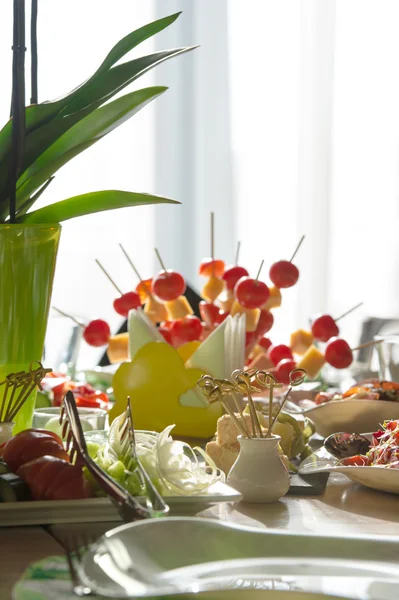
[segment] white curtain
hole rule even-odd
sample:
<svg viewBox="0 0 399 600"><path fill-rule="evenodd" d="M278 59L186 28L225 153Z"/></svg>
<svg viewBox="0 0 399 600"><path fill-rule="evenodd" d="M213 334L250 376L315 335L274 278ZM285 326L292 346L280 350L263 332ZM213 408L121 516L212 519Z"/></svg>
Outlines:
<svg viewBox="0 0 399 600"><path fill-rule="evenodd" d="M209 213L216 211L216 255L232 262L238 239L242 246L241 262L254 274L264 258L266 280L270 263L290 257L302 233L307 237L295 260L301 273L298 285L284 292L282 308L275 311L276 324L271 336L274 342L287 342L290 330L307 326L310 315L326 311L336 316L363 299L364 307L341 322L342 334L355 343L361 320L367 316L398 317L398 278L399 36L399 3L395 0L217 0L115 0L111 3L94 0L39 0L39 100L54 99L87 78L118 39L141 24L182 9L183 14L174 25L137 49L137 54L160 48L199 44L200 49L166 63L137 82L137 86L167 84L171 90L136 117L61 170L43 198L43 203L86 191L111 188L145 191L172 196L182 202L182 206L135 209L84 218L65 224L55 282L54 305L79 316L107 318L115 329L121 320L112 311L113 290L93 261L97 256L124 290L136 283L116 244L123 241L140 270L147 276L156 268L153 247L157 244L168 266L180 270L193 285L200 286L197 270L201 258L209 253ZM0 68L4 84L0 98L0 113L4 122L8 117L10 98L12 0L2 1L0 11ZM85 347L84 361L89 364L94 358Z"/></svg>
<svg viewBox="0 0 399 600"><path fill-rule="evenodd" d="M301 234L306 234L306 239L296 259L301 272L299 284L283 294L283 307L276 312L276 326L271 335L273 342L287 342L289 333L294 328L307 326L308 317L317 312L327 312L336 316L362 300L365 306L340 323L341 331L353 344L358 338L361 321L368 316L398 318L398 234L399 64L399 5L397 1L357 0L248 1L232 0L229 4L229 29L232 114L231 118L238 213L237 236L243 242L243 261L253 269L262 257L269 263L280 258L288 258Z"/></svg>

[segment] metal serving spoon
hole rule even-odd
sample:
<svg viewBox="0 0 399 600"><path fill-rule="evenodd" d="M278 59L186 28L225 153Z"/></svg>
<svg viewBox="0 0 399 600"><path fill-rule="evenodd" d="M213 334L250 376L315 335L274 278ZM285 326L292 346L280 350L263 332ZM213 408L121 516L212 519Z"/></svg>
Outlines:
<svg viewBox="0 0 399 600"><path fill-rule="evenodd" d="M339 432L331 435L325 439L324 446L328 452L338 459L348 458L360 454L364 454L368 452L370 448L370 441L365 437L356 433Z"/></svg>

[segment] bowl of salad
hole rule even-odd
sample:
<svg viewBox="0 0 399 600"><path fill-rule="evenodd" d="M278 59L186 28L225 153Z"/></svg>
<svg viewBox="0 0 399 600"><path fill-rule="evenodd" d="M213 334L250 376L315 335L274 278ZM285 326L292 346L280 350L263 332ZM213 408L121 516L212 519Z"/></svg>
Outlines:
<svg viewBox="0 0 399 600"><path fill-rule="evenodd" d="M370 379L361 381L344 392L320 392L312 399L300 399L295 404L291 402L285 407L285 411L299 412L311 419L315 425L316 432L322 436L327 437L338 431L349 431L355 433L369 432L378 430L384 421L399 419L399 382L385 381Z"/></svg>
<svg viewBox="0 0 399 600"><path fill-rule="evenodd" d="M376 490L392 493L399 494L399 420L390 420L384 422L377 432L361 434L370 441L369 450L364 454L360 454L339 460L333 456L323 447L306 459L300 466L299 473L305 475L327 471L342 473L354 482Z"/></svg>

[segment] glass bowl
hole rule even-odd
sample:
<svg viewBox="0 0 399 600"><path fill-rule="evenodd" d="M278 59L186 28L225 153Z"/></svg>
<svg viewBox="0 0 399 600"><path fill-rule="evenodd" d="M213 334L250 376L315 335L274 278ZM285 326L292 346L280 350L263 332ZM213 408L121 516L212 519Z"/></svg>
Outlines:
<svg viewBox="0 0 399 600"><path fill-rule="evenodd" d="M391 335L376 335L374 339L377 343L375 346L378 358L379 370L379 377L383 380L399 382L399 334L393 334Z"/></svg>
<svg viewBox="0 0 399 600"><path fill-rule="evenodd" d="M61 436L62 428L59 423L60 411L60 407L51 407L47 408L39 408L35 409L33 417L33 428L46 429L54 432ZM97 408L88 408L78 407L78 411L84 433L95 430L104 430L107 423L107 411Z"/></svg>

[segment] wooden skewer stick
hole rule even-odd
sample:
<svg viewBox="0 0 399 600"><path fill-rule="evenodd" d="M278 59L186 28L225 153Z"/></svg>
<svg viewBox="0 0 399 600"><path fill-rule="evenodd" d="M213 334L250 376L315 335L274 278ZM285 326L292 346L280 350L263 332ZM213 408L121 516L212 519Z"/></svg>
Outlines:
<svg viewBox="0 0 399 600"><path fill-rule="evenodd" d="M294 259L297 253L305 238L305 235L302 235L302 236L291 258L289 262L292 262Z"/></svg>
<svg viewBox="0 0 399 600"><path fill-rule="evenodd" d="M266 434L266 438L270 437L271 435L272 423L273 403L273 398L274 384L273 380L271 380L269 386L269 395L268 416L268 429Z"/></svg>
<svg viewBox="0 0 399 600"><path fill-rule="evenodd" d="M109 274L97 258L95 261L106 276L111 283L121 296L124 294Z"/></svg>
<svg viewBox="0 0 399 600"><path fill-rule="evenodd" d="M70 319L74 322L81 327L84 327L84 324L83 324L76 319L76 318L69 314L68 314L54 306L51 308L63 316Z"/></svg>
<svg viewBox="0 0 399 600"><path fill-rule="evenodd" d="M239 257L240 252L241 242L239 241L238 240L237 245L235 260L235 264L237 267L238 263Z"/></svg>
<svg viewBox="0 0 399 600"><path fill-rule="evenodd" d="M147 291L148 297L152 297L150 286L146 285L144 281L130 257L121 243L119 243L119 245L121 249L129 263L136 275L140 282L145 285Z"/></svg>
<svg viewBox="0 0 399 600"><path fill-rule="evenodd" d="M162 269L166 272L167 270L159 252L157 248L154 249L157 256L157 257Z"/></svg>
<svg viewBox="0 0 399 600"><path fill-rule="evenodd" d="M245 430L244 427L233 411L228 404L224 399L221 399L220 401L222 405L225 410L233 420L239 430L245 438L250 437L249 434L248 430Z"/></svg>
<svg viewBox="0 0 399 600"><path fill-rule="evenodd" d="M339 316L338 318L334 319L335 322L339 321L341 319L351 313L364 304L364 302L361 302L359 303L350 309Z"/></svg>
<svg viewBox="0 0 399 600"><path fill-rule="evenodd" d="M245 418L245 416L243 412L238 399L235 393L233 391L231 395L232 396L236 409L240 416L242 421L243 427L246 431L246 436L251 438L250 433Z"/></svg>
<svg viewBox="0 0 399 600"><path fill-rule="evenodd" d="M356 347L351 349L352 351L352 352L368 347L382 343L385 340L373 340L366 343L364 343Z"/></svg>
<svg viewBox="0 0 399 600"><path fill-rule="evenodd" d="M119 245L121 249L129 263L136 275L140 282L143 282L143 280L138 271L124 247L120 242Z"/></svg>
<svg viewBox="0 0 399 600"><path fill-rule="evenodd" d="M250 406L251 418L254 436L254 437L258 437L262 438L263 436L262 429L259 420L257 412L251 393L249 389L248 388L247 393L248 402Z"/></svg>
<svg viewBox="0 0 399 600"><path fill-rule="evenodd" d="M264 260L262 260L257 274L256 279L257 280L258 280L262 270L264 264Z"/></svg>

